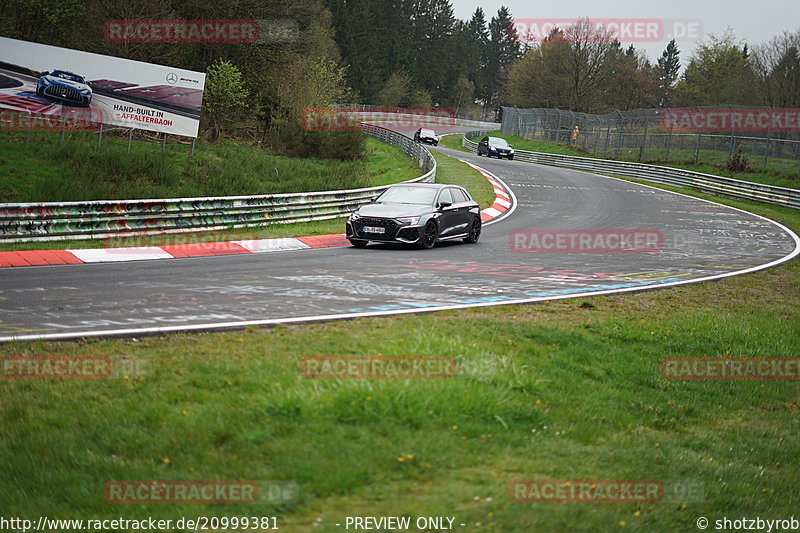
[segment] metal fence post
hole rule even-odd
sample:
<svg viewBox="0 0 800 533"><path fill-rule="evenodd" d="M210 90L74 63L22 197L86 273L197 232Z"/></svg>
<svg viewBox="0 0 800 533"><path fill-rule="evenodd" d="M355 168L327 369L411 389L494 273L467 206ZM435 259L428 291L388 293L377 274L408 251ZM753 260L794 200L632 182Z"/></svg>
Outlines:
<svg viewBox="0 0 800 533"><path fill-rule="evenodd" d="M647 138L648 124L649 123L645 122L642 143L640 147L639 159L640 163L643 159Z"/></svg>
<svg viewBox="0 0 800 533"><path fill-rule="evenodd" d="M132 140L132 136L133 128L129 128L128 142L127 149L127 153L130 153Z"/></svg>
<svg viewBox="0 0 800 533"><path fill-rule="evenodd" d="M62 114L60 117L61 130L60 135L60 143L63 144L64 140L65 132L65 128L63 116Z"/></svg>
<svg viewBox="0 0 800 533"><path fill-rule="evenodd" d="M666 150L665 161L669 162L669 157L671 145L671 141L673 130L672 126L671 126L667 137Z"/></svg>
<svg viewBox="0 0 800 533"><path fill-rule="evenodd" d="M162 154L165 150L167 135L168 134L164 133L162 135Z"/></svg>
<svg viewBox="0 0 800 533"><path fill-rule="evenodd" d="M103 123L100 123L100 125L98 133L98 149L101 145L102 141L103 127Z"/></svg>
<svg viewBox="0 0 800 533"><path fill-rule="evenodd" d="M194 138L192 139L191 148L191 155L194 155L195 149L195 144L196 138Z"/></svg>
<svg viewBox="0 0 800 533"><path fill-rule="evenodd" d="M594 153L598 153L599 148L599 144L601 136L602 136L601 131L600 125L598 124L595 131L596 140L595 141Z"/></svg>
<svg viewBox="0 0 800 533"><path fill-rule="evenodd" d="M768 157L770 144L771 134L771 128L767 133L766 145L765 146L764 157L763 168L767 168Z"/></svg>
<svg viewBox="0 0 800 533"><path fill-rule="evenodd" d="M26 136L26 145L29 144L31 135L32 123L32 115L29 111L28 114L28 124Z"/></svg>
<svg viewBox="0 0 800 533"><path fill-rule="evenodd" d="M694 164L697 164L699 159L699 154L702 134L698 132L698 134L695 153Z"/></svg>

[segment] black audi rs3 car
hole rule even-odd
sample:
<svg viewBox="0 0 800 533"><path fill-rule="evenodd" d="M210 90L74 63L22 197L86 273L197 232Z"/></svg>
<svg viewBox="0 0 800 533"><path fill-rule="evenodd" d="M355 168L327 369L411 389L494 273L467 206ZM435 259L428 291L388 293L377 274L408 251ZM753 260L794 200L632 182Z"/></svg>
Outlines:
<svg viewBox="0 0 800 533"><path fill-rule="evenodd" d="M478 241L481 231L480 207L464 188L458 186L444 184L410 183L391 186L371 203L361 207L351 214L346 224L346 236L354 247L365 248L369 242L414 244L423 249L430 249L439 241L461 239L466 243L474 243Z"/></svg>

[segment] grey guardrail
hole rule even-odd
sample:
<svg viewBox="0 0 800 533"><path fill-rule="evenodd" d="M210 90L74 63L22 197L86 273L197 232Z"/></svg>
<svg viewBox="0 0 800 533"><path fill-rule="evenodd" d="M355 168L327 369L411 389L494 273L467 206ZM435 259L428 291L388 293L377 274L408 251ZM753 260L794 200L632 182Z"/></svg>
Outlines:
<svg viewBox="0 0 800 533"><path fill-rule="evenodd" d="M389 186L375 187L347 190L248 196L138 200L0 204L0 243L92 238L148 233L164 233L262 226L270 224L322 220L346 216L360 206L369 202ZM410 157L416 161L425 173L421 176L407 182L434 182L436 174L436 161L426 148L404 135L375 125L362 124L365 132L400 148Z"/></svg>
<svg viewBox="0 0 800 533"><path fill-rule="evenodd" d="M750 182L686 170L647 164L544 153L521 150L515 150L515 160L611 175L629 177L662 184L697 188L703 192L768 203L800 209L800 190ZM472 152L477 152L477 143L469 139L487 135L487 130L467 132L462 139L462 146Z"/></svg>

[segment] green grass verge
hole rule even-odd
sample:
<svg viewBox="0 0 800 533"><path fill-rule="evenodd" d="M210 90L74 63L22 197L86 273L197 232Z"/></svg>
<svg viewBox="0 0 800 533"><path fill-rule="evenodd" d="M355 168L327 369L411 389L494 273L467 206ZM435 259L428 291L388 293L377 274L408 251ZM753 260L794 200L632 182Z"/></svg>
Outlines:
<svg viewBox="0 0 800 533"><path fill-rule="evenodd" d="M800 162L780 159L772 161L766 170L760 169L756 160L750 159L755 169L750 172L732 172L724 168L727 158L725 153L712 150L701 150L699 164L693 164L694 150L680 150L675 148L670 151L670 162L664 161L665 151L658 149L649 149L644 152L643 163L666 166L754 182L795 189L800 187ZM597 154L589 153L581 147L580 143L576 146L561 143L549 142L536 139L530 140L517 136L494 132L490 135L505 138L515 149L572 156L614 159L615 151ZM635 162L639 162L639 149L624 148L621 152L619 160ZM446 136L442 144L451 148L463 150L461 146L461 135Z"/></svg>
<svg viewBox="0 0 800 533"><path fill-rule="evenodd" d="M229 229L219 231L137 236L110 238L7 244L0 244L0 251L40 250L82 248L103 248L123 246L152 246L207 242L221 242L235 240L291 237L340 233L344 231L343 217L327 220L281 224L251 228ZM400 149L371 137L368 141L369 158L368 165L372 179L370 186L381 186L417 177L423 173ZM434 152L437 163L437 182L455 184L465 187L480 205L484 208L492 204L494 199L493 188L481 174L462 162Z"/></svg>
<svg viewBox="0 0 800 533"><path fill-rule="evenodd" d="M106 136L101 147L97 147L95 137L85 132L76 133L61 145L57 135L38 132L36 138L27 146L21 138L0 135L0 202L32 202L194 197L269 194L359 188L405 180L420 174L418 168L401 150L371 137L367 138L367 159L360 161L345 161L292 158L274 155L261 148L229 141L218 144L199 143L194 155L190 154L188 145L161 153L160 145L138 141L134 145L130 154L126 154L127 140Z"/></svg>
<svg viewBox="0 0 800 533"><path fill-rule="evenodd" d="M286 531L342 531L333 524L353 515L455 516L457 522L492 532L541 531L694 531L696 518L789 517L797 512L800 386L796 381L670 381L659 376L659 361L671 357L796 357L800 339L800 262L794 261L769 270L715 282L633 294L415 316L247 330L241 332L66 343L30 342L1 345L0 355L124 356L146 362L150 371L140 378L87 381L1 381L0 496L5 516L79 518L277 515ZM103 500L103 485L109 480L295 480L301 487L300 501L283 506L211 505L110 505ZM509 500L507 486L514 479L635 479L676 480L703 485L701 501L688 497L660 503L516 503ZM449 356L457 359L459 376L442 380L308 380L300 375L300 357L317 355ZM722 199L726 203L772 216L800 232L800 215L796 210Z"/></svg>
<svg viewBox="0 0 800 533"><path fill-rule="evenodd" d="M491 206L495 198L494 188L484 176L470 166L456 159L437 152L431 152L437 162L437 183L455 184L462 186L469 191L474 200L480 205L481 209Z"/></svg>

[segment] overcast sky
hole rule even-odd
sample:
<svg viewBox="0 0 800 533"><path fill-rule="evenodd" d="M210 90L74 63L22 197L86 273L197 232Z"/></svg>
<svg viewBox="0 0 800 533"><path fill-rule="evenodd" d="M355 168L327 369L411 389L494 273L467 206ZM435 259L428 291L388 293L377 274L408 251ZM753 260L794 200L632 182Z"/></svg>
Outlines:
<svg viewBox="0 0 800 533"><path fill-rule="evenodd" d="M579 0L544 2L534 2L530 0L504 0L500 2L488 2L484 0L452 0L457 18L469 19L477 7L482 7L488 21L503 4L509 7L514 18L529 23L534 22L534 29L543 28L548 19L574 19L587 16L594 19L636 19L640 21L638 42L633 42L636 48L645 51L654 63L669 42L671 32L700 34L676 39L681 55L682 63L686 64L698 39L707 40L707 34L721 35L729 26L736 37L752 45L764 42L785 30L794 31L800 28L800 0L763 0L754 2L741 0L663 0L656 3L639 0ZM637 31L636 27L628 23L626 31ZM632 43L631 39L619 38L625 44Z"/></svg>

